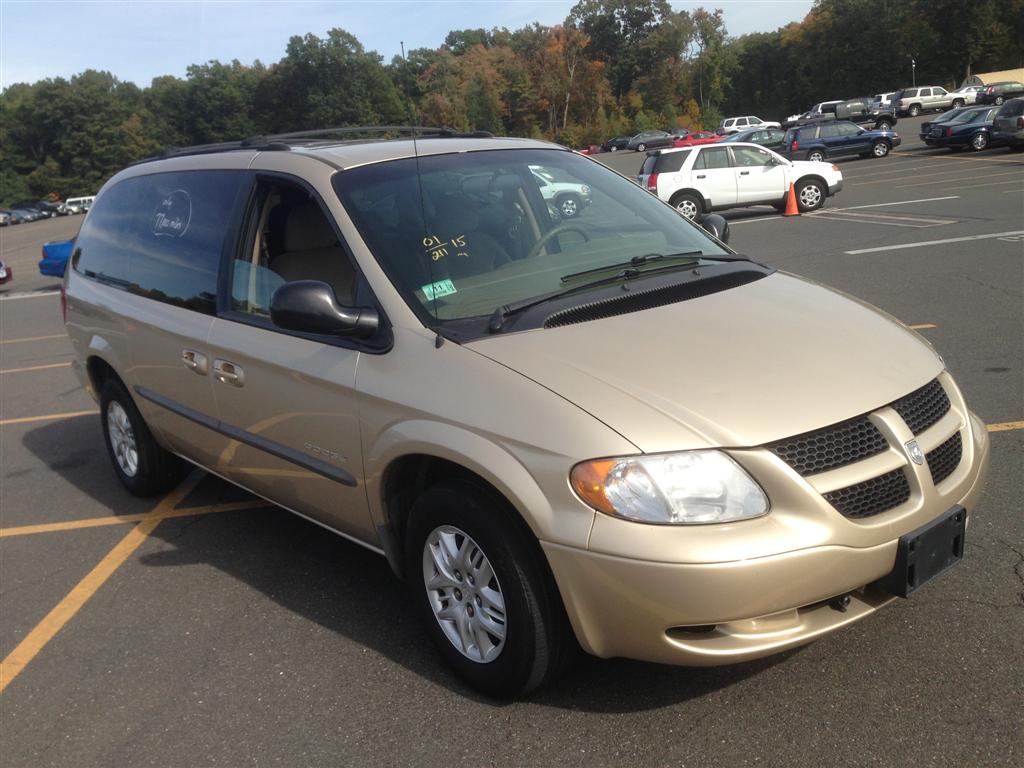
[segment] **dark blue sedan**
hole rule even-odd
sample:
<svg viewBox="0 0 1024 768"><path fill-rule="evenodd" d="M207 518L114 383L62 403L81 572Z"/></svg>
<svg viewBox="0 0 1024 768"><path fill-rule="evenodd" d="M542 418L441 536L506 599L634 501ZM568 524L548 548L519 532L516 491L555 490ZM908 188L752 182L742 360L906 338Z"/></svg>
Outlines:
<svg viewBox="0 0 1024 768"><path fill-rule="evenodd" d="M988 148L992 140L991 133L997 107L983 106L965 109L946 122L934 124L924 138L926 145L934 147L948 147L953 150L960 150L968 148L978 151Z"/></svg>
<svg viewBox="0 0 1024 768"><path fill-rule="evenodd" d="M884 157L895 147L900 145L901 139L895 130L867 130L849 121L827 121L815 124L791 128L786 133L782 153L792 160L802 160L819 161L844 156L859 155L865 157Z"/></svg>

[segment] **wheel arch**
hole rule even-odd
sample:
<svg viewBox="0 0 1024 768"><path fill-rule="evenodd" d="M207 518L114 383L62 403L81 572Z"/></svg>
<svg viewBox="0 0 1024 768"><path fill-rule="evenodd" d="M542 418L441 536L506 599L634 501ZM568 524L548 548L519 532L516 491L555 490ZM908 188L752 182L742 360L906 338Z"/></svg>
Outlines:
<svg viewBox="0 0 1024 768"><path fill-rule="evenodd" d="M668 201L670 205L675 206L678 199L682 196L688 194L695 196L699 199L705 212L711 211L711 205L707 198L697 189L690 187L686 187L677 190L671 195Z"/></svg>
<svg viewBox="0 0 1024 768"><path fill-rule="evenodd" d="M366 460L366 491L372 517L393 570L400 576L406 526L414 502L424 490L444 480L459 480L473 483L502 502L506 508L498 513L507 513L539 548L539 539L550 537L555 529L555 513L550 501L530 474L517 458L497 444L455 426L423 421L398 424L378 440L378 449L368 452ZM583 539L574 543L583 546L595 513L579 503L580 518L577 526ZM564 534L565 526L557 525L558 530Z"/></svg>

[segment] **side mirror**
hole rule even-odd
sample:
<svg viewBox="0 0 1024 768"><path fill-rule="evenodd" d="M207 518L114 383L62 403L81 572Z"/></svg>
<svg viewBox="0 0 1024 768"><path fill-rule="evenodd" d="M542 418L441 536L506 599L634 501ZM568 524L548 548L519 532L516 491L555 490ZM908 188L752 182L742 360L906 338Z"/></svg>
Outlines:
<svg viewBox="0 0 1024 768"><path fill-rule="evenodd" d="M321 281L303 280L286 283L276 290L271 298L270 318L275 325L283 329L318 334L354 336L361 338L371 336L379 329L379 315L375 309L343 307L337 304L332 287Z"/></svg>
<svg viewBox="0 0 1024 768"><path fill-rule="evenodd" d="M702 228L722 242L728 244L730 235L728 221L721 215L712 213L703 216L700 223Z"/></svg>

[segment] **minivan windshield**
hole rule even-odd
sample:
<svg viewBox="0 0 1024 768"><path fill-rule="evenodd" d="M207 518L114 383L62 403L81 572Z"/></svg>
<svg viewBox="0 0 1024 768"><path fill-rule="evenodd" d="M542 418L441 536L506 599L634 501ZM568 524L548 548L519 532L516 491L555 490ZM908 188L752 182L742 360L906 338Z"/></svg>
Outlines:
<svg viewBox="0 0 1024 768"><path fill-rule="evenodd" d="M428 324L490 316L498 308L527 301L565 290L564 276L604 268L613 269L636 258L640 264L658 255L693 254L690 264L733 258L732 253L664 203L629 180L593 161L565 150L525 148L463 152L407 158L350 169L335 175L334 188L370 250L413 310Z"/></svg>

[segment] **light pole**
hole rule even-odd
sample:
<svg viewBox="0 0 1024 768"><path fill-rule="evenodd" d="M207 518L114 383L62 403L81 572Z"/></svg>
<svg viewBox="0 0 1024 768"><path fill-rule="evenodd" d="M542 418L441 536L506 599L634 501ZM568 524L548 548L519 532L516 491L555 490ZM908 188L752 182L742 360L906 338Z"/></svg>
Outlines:
<svg viewBox="0 0 1024 768"><path fill-rule="evenodd" d="M912 57L911 61L912 65L912 86L916 87L916 60Z"/></svg>

